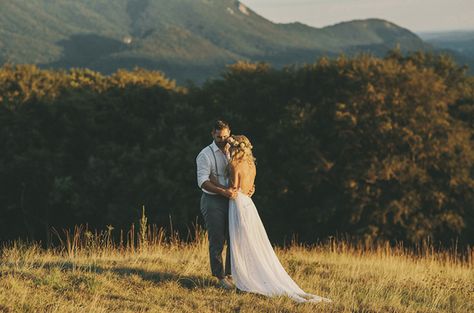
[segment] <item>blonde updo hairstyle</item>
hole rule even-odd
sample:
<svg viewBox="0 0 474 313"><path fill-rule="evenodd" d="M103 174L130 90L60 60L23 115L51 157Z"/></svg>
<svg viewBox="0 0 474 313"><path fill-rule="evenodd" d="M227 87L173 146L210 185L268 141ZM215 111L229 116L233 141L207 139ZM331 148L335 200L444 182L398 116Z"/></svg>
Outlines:
<svg viewBox="0 0 474 313"><path fill-rule="evenodd" d="M252 145L247 137L243 135L233 135L228 138L228 142L230 146L229 148L230 158L230 162L234 164L240 162L247 162L251 164L255 164L256 159L254 157L252 151L253 146Z"/></svg>

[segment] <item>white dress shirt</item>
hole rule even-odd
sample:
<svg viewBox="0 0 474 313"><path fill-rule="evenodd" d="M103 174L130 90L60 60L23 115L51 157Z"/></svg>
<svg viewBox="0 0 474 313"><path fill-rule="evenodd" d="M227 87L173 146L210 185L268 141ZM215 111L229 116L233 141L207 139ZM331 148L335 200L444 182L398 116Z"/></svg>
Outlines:
<svg viewBox="0 0 474 313"><path fill-rule="evenodd" d="M228 187L228 178L226 174L226 170L229 159L229 153L225 154L213 141L210 145L205 147L198 155L196 158L197 172L197 182L199 187L204 192L215 195L216 193L211 192L206 190L202 188L202 184L206 181L210 180L209 178L212 173L217 178L219 183L224 186Z"/></svg>

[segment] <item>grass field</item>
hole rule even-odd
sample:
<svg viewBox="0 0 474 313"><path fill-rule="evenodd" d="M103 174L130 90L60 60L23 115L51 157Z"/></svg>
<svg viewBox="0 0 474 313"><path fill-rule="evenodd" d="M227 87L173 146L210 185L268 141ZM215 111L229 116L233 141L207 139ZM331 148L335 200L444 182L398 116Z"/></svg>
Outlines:
<svg viewBox="0 0 474 313"><path fill-rule="evenodd" d="M82 231L65 237L60 249L42 249L35 243L12 242L4 245L1 251L0 268L0 312L398 312L474 312L474 254L471 250L464 259L455 258L454 253L438 252L426 245L416 256L400 246L377 245L370 248L350 245L343 241L334 240L310 247L294 244L286 248L275 248L284 268L305 291L333 299L333 303L315 304L299 304L286 297L269 298L253 294L218 289L215 281L210 275L206 234L201 231L192 242L185 243L174 237L166 239L161 229L158 236L131 238L138 245L114 244L107 237Z"/></svg>

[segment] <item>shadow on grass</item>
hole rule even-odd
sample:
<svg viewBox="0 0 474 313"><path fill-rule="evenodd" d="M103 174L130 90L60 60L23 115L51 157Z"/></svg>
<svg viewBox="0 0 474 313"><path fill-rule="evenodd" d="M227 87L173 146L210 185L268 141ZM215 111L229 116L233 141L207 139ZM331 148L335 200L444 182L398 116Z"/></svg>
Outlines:
<svg viewBox="0 0 474 313"><path fill-rule="evenodd" d="M49 262L37 262L29 263L27 268L44 269L50 271L58 270L62 272L69 272L73 273L77 271L81 273L92 273L96 274L111 273L126 278L133 275L138 275L144 280L152 282L157 285L162 285L168 282L173 282L177 283L182 287L191 290L213 288L224 290L218 286L218 282L216 278L210 276L184 275L175 272L149 271L137 268L122 266L116 266L110 263L110 267L106 267L95 264L86 265L68 261L51 261ZM270 299L263 295L255 293L250 293L236 289L225 292L241 294L242 295L249 294L256 299L267 300ZM37 280L36 275L21 270L15 272L26 279ZM13 263L5 264L8 267L15 267Z"/></svg>
<svg viewBox="0 0 474 313"><path fill-rule="evenodd" d="M48 262L38 262L30 263L25 268L26 270L13 270L17 275L32 281L38 281L38 275L27 270L29 269L43 269L49 271L75 274L79 276L82 274L103 274L110 273L121 277L126 280L130 278L134 275L138 275L142 279L153 283L157 286L163 285L166 289L166 283L171 282L179 284L180 286L189 290L195 290L213 288L218 289L230 294L246 295L250 295L250 301L264 300L272 302L271 298L260 294L241 291L237 289L231 290L224 290L219 287L217 279L211 276L183 275L177 272L149 271L142 269L125 266L115 266L113 263L108 266L93 264L88 265L80 264L70 261L52 261ZM114 294L108 294L107 297L113 300L119 300L135 302L138 300L126 296ZM67 277L64 289L70 288L70 279ZM16 268L12 264L5 264L7 267ZM61 281L64 281L64 276L60 275L62 277ZM366 313L372 311L362 311Z"/></svg>
<svg viewBox="0 0 474 313"><path fill-rule="evenodd" d="M79 264L69 261L64 261L60 262L37 262L29 264L28 268L42 268L48 270L52 270L56 269L64 272L69 271L73 272L77 271L101 274L106 272L116 274L123 277L134 275L139 275L144 280L150 281L159 285L168 282L176 282L181 286L188 289L205 288L213 287L218 288L217 280L209 276L185 275L174 272L152 271L148 271L141 269L130 267L119 266L117 267L113 266L107 267L96 265L85 265ZM21 271L23 275L27 273Z"/></svg>
<svg viewBox="0 0 474 313"><path fill-rule="evenodd" d="M216 281L215 281L210 277L191 275L182 275L178 273L157 271L149 271L128 267L113 267L115 268L103 269L99 270L108 271L117 274L121 276L138 275L144 280L150 281L156 284L162 284L168 282L176 282L181 286L188 289L205 288L213 287L217 287Z"/></svg>

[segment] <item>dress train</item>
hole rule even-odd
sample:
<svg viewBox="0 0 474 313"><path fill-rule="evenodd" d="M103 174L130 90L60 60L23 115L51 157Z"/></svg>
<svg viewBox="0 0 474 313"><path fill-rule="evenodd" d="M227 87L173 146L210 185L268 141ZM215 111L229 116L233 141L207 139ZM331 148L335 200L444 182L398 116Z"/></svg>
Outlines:
<svg viewBox="0 0 474 313"><path fill-rule="evenodd" d="M256 208L251 198L239 191L237 198L230 200L229 207L229 229L231 253L231 268L232 276L237 288L243 291L257 293L270 296L286 295L298 302L332 302L330 299L304 292L292 279L285 270L278 259L269 240Z"/></svg>

